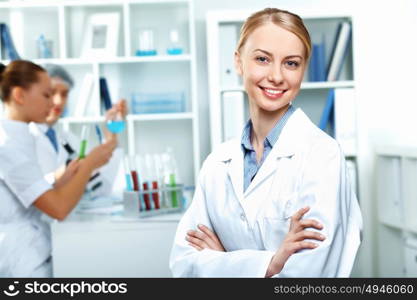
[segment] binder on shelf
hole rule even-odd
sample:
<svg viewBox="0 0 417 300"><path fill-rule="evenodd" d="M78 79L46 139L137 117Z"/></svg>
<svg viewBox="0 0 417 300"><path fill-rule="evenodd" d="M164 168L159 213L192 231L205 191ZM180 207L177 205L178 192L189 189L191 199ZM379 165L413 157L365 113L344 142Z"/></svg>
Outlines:
<svg viewBox="0 0 417 300"><path fill-rule="evenodd" d="M334 130L335 138L339 143L343 150L346 155L356 155L356 115L355 96L355 92L353 88L336 88L334 94Z"/></svg>
<svg viewBox="0 0 417 300"><path fill-rule="evenodd" d="M1 29L2 24L0 22L0 60L2 60L6 59L5 57L5 53L3 44L2 31L2 27Z"/></svg>
<svg viewBox="0 0 417 300"><path fill-rule="evenodd" d="M104 110L106 111L112 108L112 103L108 87L106 78L102 77L100 77L100 94L101 102L102 102L104 106Z"/></svg>
<svg viewBox="0 0 417 300"><path fill-rule="evenodd" d="M334 113L333 115L334 109L334 100L335 94L334 89L330 89L328 93L327 98L324 109L323 110L319 124L319 128L326 132L326 127L327 129L329 125L329 132L328 132L332 137L333 135L334 123Z"/></svg>
<svg viewBox="0 0 417 300"><path fill-rule="evenodd" d="M312 48L312 55L310 60L309 69L309 81L314 82L321 81L325 81L326 79L326 73L325 50L325 46L324 37L322 37L320 43L313 43Z"/></svg>
<svg viewBox="0 0 417 300"><path fill-rule="evenodd" d="M312 46L312 51L309 65L308 70L308 81L312 82L317 81L316 78L316 73L318 60L317 59L318 45L313 43Z"/></svg>
<svg viewBox="0 0 417 300"><path fill-rule="evenodd" d="M335 40L331 54L327 72L327 81L333 81L338 80L342 67L344 61L347 53L351 36L351 24L345 20L344 22L339 23L335 38Z"/></svg>
<svg viewBox="0 0 417 300"><path fill-rule="evenodd" d="M243 128L245 124L245 115L244 110L245 104L244 93L239 91L234 91L232 92L224 92L222 95L222 107L223 115L222 113L223 122L222 120L223 128L223 142L241 136Z"/></svg>
<svg viewBox="0 0 417 300"><path fill-rule="evenodd" d="M8 25L4 23L0 23L0 31L1 39L0 37L1 43L1 58L4 59L16 60L20 59L20 57L14 45L9 29Z"/></svg>
<svg viewBox="0 0 417 300"><path fill-rule="evenodd" d="M74 113L74 117L82 117L86 115L86 109L88 104L91 100L91 98L94 82L93 74L91 73L86 73L84 77L77 102Z"/></svg>
<svg viewBox="0 0 417 300"><path fill-rule="evenodd" d="M238 29L236 25L232 24L227 24L219 27L219 43L222 47L222 52L219 56L220 64L220 74L221 86L239 86L239 78L235 70L234 61L234 53L237 43L238 33Z"/></svg>
<svg viewBox="0 0 417 300"><path fill-rule="evenodd" d="M99 117L103 114L101 114L100 103L100 99L97 94L98 90L96 88L96 84L93 84L91 93L90 98L87 105L85 114L86 116Z"/></svg>

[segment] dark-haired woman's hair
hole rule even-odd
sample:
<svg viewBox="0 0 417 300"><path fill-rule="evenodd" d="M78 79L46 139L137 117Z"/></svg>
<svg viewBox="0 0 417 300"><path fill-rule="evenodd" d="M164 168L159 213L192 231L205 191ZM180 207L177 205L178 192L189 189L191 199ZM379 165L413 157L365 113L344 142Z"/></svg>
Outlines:
<svg viewBox="0 0 417 300"><path fill-rule="evenodd" d="M24 89L28 89L31 85L39 81L39 72L46 72L45 69L38 65L29 61L23 60L16 60L11 62L6 66L0 63L0 96L3 102L9 102L11 92L13 87L20 87Z"/></svg>

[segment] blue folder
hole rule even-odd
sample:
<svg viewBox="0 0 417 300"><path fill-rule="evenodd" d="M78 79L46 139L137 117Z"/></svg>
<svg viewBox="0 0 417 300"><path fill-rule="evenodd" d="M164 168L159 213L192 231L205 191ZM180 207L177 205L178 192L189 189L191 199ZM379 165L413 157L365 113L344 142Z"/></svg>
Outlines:
<svg viewBox="0 0 417 300"><path fill-rule="evenodd" d="M14 45L9 29L8 25L4 23L0 23L0 33L1 37L2 55L4 52L4 58L12 60L16 60L20 59L20 57L17 52Z"/></svg>
<svg viewBox="0 0 417 300"><path fill-rule="evenodd" d="M108 87L107 83L106 78L102 77L100 77L100 96L102 101L104 105L105 111L106 111L112 108L112 104Z"/></svg>
<svg viewBox="0 0 417 300"><path fill-rule="evenodd" d="M333 135L334 119L334 97L335 99L334 89L330 89L328 93L326 103L324 108L322 114L319 125L319 128L325 131L328 125L330 125L330 135Z"/></svg>

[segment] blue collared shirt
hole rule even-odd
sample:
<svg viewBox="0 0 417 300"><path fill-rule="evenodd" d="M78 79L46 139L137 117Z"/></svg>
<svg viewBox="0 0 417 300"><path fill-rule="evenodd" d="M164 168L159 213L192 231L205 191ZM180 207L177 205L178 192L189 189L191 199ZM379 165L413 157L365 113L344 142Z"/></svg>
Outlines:
<svg viewBox="0 0 417 300"><path fill-rule="evenodd" d="M251 135L252 124L251 120L248 121L243 131L241 141L242 149L244 152L244 191L245 191L258 172L266 158L272 149L274 145L278 139L286 123L289 118L293 113L295 109L291 104L288 109L283 116L269 133L264 141L264 148L262 158L258 164L256 157L256 153L251 143L250 135Z"/></svg>

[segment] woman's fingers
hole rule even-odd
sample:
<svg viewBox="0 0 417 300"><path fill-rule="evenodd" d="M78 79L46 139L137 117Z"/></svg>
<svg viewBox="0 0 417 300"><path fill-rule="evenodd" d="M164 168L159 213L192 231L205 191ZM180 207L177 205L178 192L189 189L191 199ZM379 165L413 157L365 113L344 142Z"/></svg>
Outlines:
<svg viewBox="0 0 417 300"><path fill-rule="evenodd" d="M198 227L200 230L212 239L214 240L218 240L217 236L206 226L201 224L199 224Z"/></svg>
<svg viewBox="0 0 417 300"><path fill-rule="evenodd" d="M188 233L185 239L190 243L195 245L199 247L204 249L205 248L209 248L209 246L206 241Z"/></svg>
<svg viewBox="0 0 417 300"><path fill-rule="evenodd" d="M291 229L293 233L296 233L305 229L306 228L313 228L318 230L322 230L323 229L323 225L319 222L315 220L311 219L304 219L306 220L301 219L303 220L298 221L293 224Z"/></svg>
<svg viewBox="0 0 417 300"><path fill-rule="evenodd" d="M307 213L310 208L311 207L305 206L307 207L304 207L300 209L292 216L292 220L294 221L298 221L302 218L305 213Z"/></svg>
<svg viewBox="0 0 417 300"><path fill-rule="evenodd" d="M188 244L196 249L196 250L201 251L205 248L203 248L197 245L192 243L188 243Z"/></svg>
<svg viewBox="0 0 417 300"><path fill-rule="evenodd" d="M200 240L209 248L214 250L216 249L214 241L206 234L202 232L195 230L189 230L186 235L192 238Z"/></svg>
<svg viewBox="0 0 417 300"><path fill-rule="evenodd" d="M301 241L292 244L292 253L294 253L301 250L306 249L314 249L318 247L318 244L311 242L305 241Z"/></svg>
<svg viewBox="0 0 417 300"><path fill-rule="evenodd" d="M293 215L292 214L290 226L290 231L297 229L298 222L300 221L303 216L307 213L310 208L308 206L300 209Z"/></svg>
<svg viewBox="0 0 417 300"><path fill-rule="evenodd" d="M201 247L219 251L225 251L225 250L219 239L217 237L214 232L213 232L206 226L200 224L198 227L201 231L195 230L190 230L187 232L187 236L191 239L196 239L203 242L204 246L200 242L196 243L197 245ZM186 238L188 242L190 240Z"/></svg>
<svg viewBox="0 0 417 300"><path fill-rule="evenodd" d="M209 237L203 232L202 232L195 230L189 230L187 233L187 235L203 240L207 242L209 239Z"/></svg>
<svg viewBox="0 0 417 300"><path fill-rule="evenodd" d="M199 223L198 228L211 240L207 242L212 246L213 251L214 250L221 251L225 251L225 250L221 242L215 233L206 226Z"/></svg>
<svg viewBox="0 0 417 300"><path fill-rule="evenodd" d="M304 207L296 212L291 218L290 231L292 231L296 233L305 229L306 228L314 228L319 230L323 229L323 224L322 224L316 220L312 219L302 219L302 217L311 209L308 207Z"/></svg>
<svg viewBox="0 0 417 300"><path fill-rule="evenodd" d="M313 242L307 241L301 240L303 241L289 241L281 246L278 250L277 253L278 254L282 253L283 257L284 264L288 258L294 253L303 249L314 249L318 247L318 244Z"/></svg>
<svg viewBox="0 0 417 300"><path fill-rule="evenodd" d="M315 220L311 219L307 219L305 220L301 220L299 221L299 225L303 228L314 228L319 230L323 229L323 225L319 222Z"/></svg>
<svg viewBox="0 0 417 300"><path fill-rule="evenodd" d="M118 103L118 108L121 113L122 113L123 117L126 117L128 111L127 106L127 101L124 99L120 99Z"/></svg>
<svg viewBox="0 0 417 300"><path fill-rule="evenodd" d="M307 239L312 239L320 241L322 241L326 239L325 236L315 231L304 230L295 234L294 237L293 241L301 241Z"/></svg>

